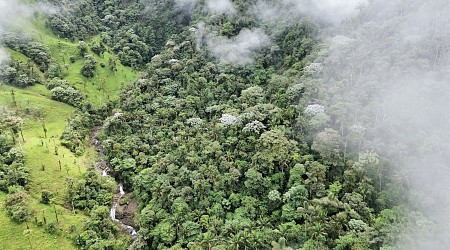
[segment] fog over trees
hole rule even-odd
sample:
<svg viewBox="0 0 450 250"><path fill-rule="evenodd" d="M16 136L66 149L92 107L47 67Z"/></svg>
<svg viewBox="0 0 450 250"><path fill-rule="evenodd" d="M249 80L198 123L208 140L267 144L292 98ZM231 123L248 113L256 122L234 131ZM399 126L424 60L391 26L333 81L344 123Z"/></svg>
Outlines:
<svg viewBox="0 0 450 250"><path fill-rule="evenodd" d="M450 78L450 4L444 0L354 0L350 1L310 0L201 0L106 0L59 0L26 2L3 0L0 4L0 142L0 186L4 215L11 219L0 220L2 228L26 227L22 237L27 247L33 247L33 230L71 241L68 247L83 249L216 249L446 249L449 242L449 194ZM65 187L58 190L43 189L39 186L51 180ZM41 165L42 157L49 159Z"/></svg>

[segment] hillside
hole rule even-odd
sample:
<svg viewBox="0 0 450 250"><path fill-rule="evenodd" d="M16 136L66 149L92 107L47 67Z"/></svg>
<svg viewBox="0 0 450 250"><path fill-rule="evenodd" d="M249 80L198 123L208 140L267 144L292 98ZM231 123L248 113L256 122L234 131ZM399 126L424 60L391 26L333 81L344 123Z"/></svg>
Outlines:
<svg viewBox="0 0 450 250"><path fill-rule="evenodd" d="M20 139L16 143L25 155L26 189L30 196L28 205L30 212L29 223L18 224L7 217L4 208L6 194L2 193L1 198L2 202L1 225L2 248L7 249L76 249L72 239L81 228L88 214L82 211L74 210L67 202L67 194L69 190L69 183L83 179L87 169L95 164L97 157L94 148L90 146L87 139L83 143L86 147L82 154L75 154L61 145L61 136L66 129L68 122L74 115L76 108L52 99L52 92L45 87L45 82L49 79L39 69L39 65L32 61L31 69L37 73L36 77L41 84L30 86L25 88L5 85L0 85L0 105L3 117L13 114L21 120L20 126L21 134ZM105 105L110 99L116 98L120 87L129 84L136 79L136 72L123 66L118 62L116 72L99 67L96 71L96 76L88 79L80 74L83 62L79 54L77 43L58 38L44 25L45 17L39 16L26 28L32 40L38 41L48 47L49 54L59 65L65 65L71 57L76 58L74 62L63 67L61 71L61 77L70 82L84 94L87 100L95 106ZM16 63L28 63L32 59L17 49L8 48L7 52ZM99 63L106 65L111 57L107 52L103 55L94 57ZM42 192L51 194L51 204L42 204ZM92 42L97 38L93 37Z"/></svg>
<svg viewBox="0 0 450 250"><path fill-rule="evenodd" d="M447 212L439 201L448 197L440 191L446 190L448 135L448 92L449 36L445 14L450 6L442 0L423 2L415 0L389 2L385 0L343 2L272 0L135 0L80 0L22 1L2 0L0 5L0 245L2 249L292 249L306 250L327 249L445 249Z"/></svg>

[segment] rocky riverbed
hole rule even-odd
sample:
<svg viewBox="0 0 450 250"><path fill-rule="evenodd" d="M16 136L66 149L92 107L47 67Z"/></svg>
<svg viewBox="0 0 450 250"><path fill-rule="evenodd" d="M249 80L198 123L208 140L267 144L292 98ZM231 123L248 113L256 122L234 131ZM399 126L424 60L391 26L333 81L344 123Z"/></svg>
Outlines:
<svg viewBox="0 0 450 250"><path fill-rule="evenodd" d="M117 190L114 196L113 203L110 210L110 215L111 219L117 223L120 228L134 238L136 235L136 233L134 221L134 217L137 211L137 202L132 192L126 193L124 190L122 183L116 181L117 183ZM102 130L102 127L97 127L93 129L90 137L90 141L99 155L99 160L96 164L96 169L101 172L101 176L110 176L114 177L114 173L111 168L109 164L105 159L105 156L103 148L99 140L96 138L98 133Z"/></svg>

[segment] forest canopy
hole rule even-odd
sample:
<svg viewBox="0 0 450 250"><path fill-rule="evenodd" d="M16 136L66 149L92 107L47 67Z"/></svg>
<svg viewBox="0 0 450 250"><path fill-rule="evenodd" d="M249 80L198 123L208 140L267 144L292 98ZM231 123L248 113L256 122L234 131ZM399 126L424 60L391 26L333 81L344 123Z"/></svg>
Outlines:
<svg viewBox="0 0 450 250"><path fill-rule="evenodd" d="M397 24L411 19L414 8L392 7L396 11L375 12L376 3L357 1L342 5L330 5L322 1L207 0L105 0L51 0L35 17L45 37L14 31L1 33L1 44L12 56L0 62L0 81L11 87L11 105L0 108L0 190L7 193L4 207L7 215L16 222L27 222L34 216L36 224L45 224L46 232L61 232L55 205L56 223L40 222L30 205L35 197L27 157L22 149L24 120L32 119L39 127L41 148L53 139L54 155L61 157L57 147L62 146L74 156L74 165L88 157L96 158L94 163L78 176L69 176L69 167L64 181L67 187L62 196L43 189L39 194L40 203L47 205L58 203L69 212L85 216L83 223L67 230L75 246L81 249L349 249L398 249L399 242L407 242L414 234L402 233L407 226L423 219L429 226L434 223L407 202L411 185L394 166L398 151L394 147L409 146L400 137L398 145L383 138L386 127L402 124L392 117L378 97L384 94L383 84L398 82L386 78L408 80L410 67L439 69L446 66L441 44L436 44L437 52L416 49L432 42L432 38L408 37L408 47L395 43L401 32L396 32ZM42 113L35 115L29 107L25 113L16 99L15 90L31 89L73 111L58 135L51 134ZM390 47L395 53L389 55L379 52ZM446 113L438 111L442 125ZM348 36L334 34L345 31ZM59 159L59 170L64 169Z"/></svg>

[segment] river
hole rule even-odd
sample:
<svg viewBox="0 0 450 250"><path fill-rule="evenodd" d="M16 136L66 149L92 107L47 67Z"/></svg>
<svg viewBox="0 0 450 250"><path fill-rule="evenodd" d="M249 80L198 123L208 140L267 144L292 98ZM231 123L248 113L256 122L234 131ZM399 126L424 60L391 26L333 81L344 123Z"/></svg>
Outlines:
<svg viewBox="0 0 450 250"><path fill-rule="evenodd" d="M105 160L105 156L103 148L100 142L96 137L99 132L104 128L100 126L93 129L90 137L90 141L93 146L98 153L99 157L99 161L96 164L96 169L101 172L101 176L109 176L111 169L109 163ZM120 192L116 195L112 205L110 209L110 216L112 220L118 224L118 226L127 231L130 236L135 239L137 233L135 229L131 226L124 223L120 220L116 218L116 211L117 207L120 203L121 199L127 194L124 192L122 183L116 181L117 186L117 190Z"/></svg>

